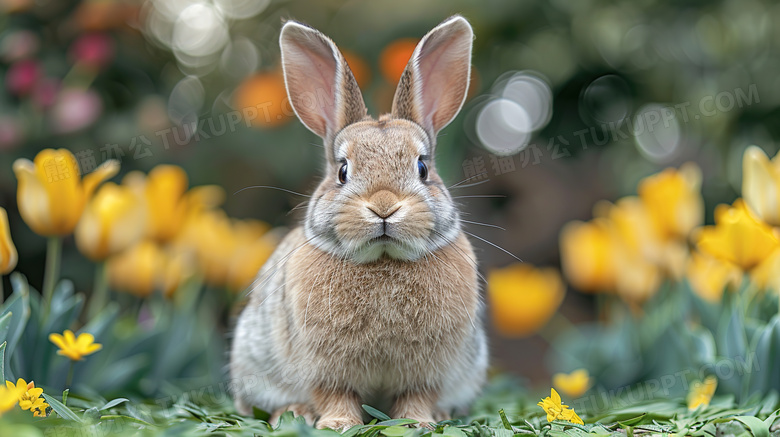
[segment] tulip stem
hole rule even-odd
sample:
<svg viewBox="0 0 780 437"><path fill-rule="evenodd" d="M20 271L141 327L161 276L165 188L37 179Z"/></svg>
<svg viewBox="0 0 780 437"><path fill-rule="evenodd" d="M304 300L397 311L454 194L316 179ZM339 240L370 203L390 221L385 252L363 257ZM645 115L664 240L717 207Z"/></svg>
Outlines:
<svg viewBox="0 0 780 437"><path fill-rule="evenodd" d="M101 262L96 265L92 296L91 296L87 314L88 320L91 320L99 314L101 310L105 307L108 295L108 278L106 264L105 262Z"/></svg>
<svg viewBox="0 0 780 437"><path fill-rule="evenodd" d="M62 239L58 236L53 236L48 238L45 270L44 274L43 291L45 310L47 313L52 300L54 289L60 274L60 265L62 246Z"/></svg>

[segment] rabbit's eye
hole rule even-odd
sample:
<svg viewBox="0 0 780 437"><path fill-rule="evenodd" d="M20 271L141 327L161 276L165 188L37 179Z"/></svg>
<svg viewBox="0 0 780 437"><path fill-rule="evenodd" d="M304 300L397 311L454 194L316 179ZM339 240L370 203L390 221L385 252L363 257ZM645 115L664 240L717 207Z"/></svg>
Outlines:
<svg viewBox="0 0 780 437"><path fill-rule="evenodd" d="M426 164L420 159L417 164L418 172L421 179L422 180L426 180L428 175L428 169Z"/></svg>
<svg viewBox="0 0 780 437"><path fill-rule="evenodd" d="M338 174L339 182L344 185L347 181L348 173L348 166L345 162L340 168Z"/></svg>

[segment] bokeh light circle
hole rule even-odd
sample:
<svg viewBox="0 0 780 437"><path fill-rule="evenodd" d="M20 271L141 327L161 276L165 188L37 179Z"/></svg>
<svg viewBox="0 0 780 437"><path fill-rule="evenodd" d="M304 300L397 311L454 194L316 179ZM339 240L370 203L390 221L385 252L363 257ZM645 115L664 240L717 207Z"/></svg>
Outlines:
<svg viewBox="0 0 780 437"><path fill-rule="evenodd" d="M519 152L530 142L533 120L524 107L512 100L501 98L488 101L480 110L476 118L476 134L483 146L493 153L499 155L511 155Z"/></svg>
<svg viewBox="0 0 780 437"><path fill-rule="evenodd" d="M655 162L665 162L676 156L682 142L682 130L674 109L657 103L643 105L634 116L632 128L636 145L639 151L648 159Z"/></svg>

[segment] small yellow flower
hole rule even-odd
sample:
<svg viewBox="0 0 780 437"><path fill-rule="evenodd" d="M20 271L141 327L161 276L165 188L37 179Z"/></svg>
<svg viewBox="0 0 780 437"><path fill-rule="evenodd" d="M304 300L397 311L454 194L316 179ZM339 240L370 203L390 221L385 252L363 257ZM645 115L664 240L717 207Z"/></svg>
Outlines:
<svg viewBox="0 0 780 437"><path fill-rule="evenodd" d="M34 162L24 159L19 159L14 162L13 169L18 180L17 200L21 216L31 229L38 234L44 236L67 235L73 231L81 216L87 201L100 183L116 174L120 165L114 160L107 161L82 179L75 158L71 152L65 149L45 149L36 155Z"/></svg>
<svg viewBox="0 0 780 437"><path fill-rule="evenodd" d="M7 214L4 208L0 207L0 275L6 274L12 271L16 266L18 259L18 254L11 238Z"/></svg>
<svg viewBox="0 0 780 437"><path fill-rule="evenodd" d="M739 268L732 264L699 252L694 252L688 263L687 270L687 275L688 281L693 291L702 299L713 303L717 303L721 302L724 289L738 287L742 278L742 273Z"/></svg>
<svg viewBox="0 0 780 437"><path fill-rule="evenodd" d="M574 410L563 404L560 396L554 388L551 388L551 396L542 399L537 405L543 409L547 415L547 421L552 422L556 420L562 420L577 424L583 425L584 423Z"/></svg>
<svg viewBox="0 0 780 437"><path fill-rule="evenodd" d="M643 204L647 207L648 213L655 230L662 239L678 239L685 240L693 229L702 224L704 216L704 202L700 191L702 178L700 169L694 163L686 163L679 169L669 168L659 173L643 179L638 186L638 194Z"/></svg>
<svg viewBox="0 0 780 437"><path fill-rule="evenodd" d="M565 288L559 273L553 268L538 269L530 265L522 263L518 263L502 269L493 270L488 273L487 286L490 300L494 326L502 334L508 336L526 336L532 334L546 324L561 304L565 293Z"/></svg>
<svg viewBox="0 0 780 437"><path fill-rule="evenodd" d="M597 218L589 222L574 221L566 224L560 234L560 247L562 268L567 278L573 286L582 291L589 292L605 292L614 290L616 280L615 261L615 251L608 223L605 219Z"/></svg>
<svg viewBox="0 0 780 437"><path fill-rule="evenodd" d="M28 410L34 413L34 416L39 417L46 417L46 411L49 406L42 396L43 392L43 388L36 388L32 380L29 384L20 377L15 384L10 381L6 381L6 388L21 393L18 398L19 405L22 410Z"/></svg>
<svg viewBox="0 0 780 437"><path fill-rule="evenodd" d="M744 271L748 271L762 262L780 246L776 231L750 213L742 199L738 199L731 207L719 204L715 211L715 226L706 226L700 229L695 239L700 250L718 258L732 263L740 267Z"/></svg>
<svg viewBox="0 0 780 437"><path fill-rule="evenodd" d="M780 152L770 161L764 151L758 147L752 146L746 149L743 156L743 172L742 193L746 203L755 214L768 224L775 226L780 226Z"/></svg>
<svg viewBox="0 0 780 437"><path fill-rule="evenodd" d="M0 385L0 417L4 413L14 408L17 404L20 398L27 390L26 386L18 387L12 384L9 386L4 386Z"/></svg>
<svg viewBox="0 0 780 437"><path fill-rule="evenodd" d="M77 338L71 330L66 330L62 335L55 333L49 334L49 340L60 349L56 352L60 355L65 356L74 361L80 361L84 357L100 350L102 345L94 342L94 336L89 333L81 333Z"/></svg>
<svg viewBox="0 0 780 437"><path fill-rule="evenodd" d="M575 398L582 396L590 387L592 383L592 381L586 369L578 369L569 374L563 373L556 373L553 377L552 382L555 387L566 395Z"/></svg>
<svg viewBox="0 0 780 437"><path fill-rule="evenodd" d="M708 406L717 388L717 378L711 375L706 377L704 381L694 381L691 385L687 400L689 410L696 410L700 405Z"/></svg>
<svg viewBox="0 0 780 437"><path fill-rule="evenodd" d="M145 205L140 197L129 188L109 182L103 185L87 205L83 215L75 230L75 241L80 251L93 261L100 261L129 247L143 236L146 218Z"/></svg>

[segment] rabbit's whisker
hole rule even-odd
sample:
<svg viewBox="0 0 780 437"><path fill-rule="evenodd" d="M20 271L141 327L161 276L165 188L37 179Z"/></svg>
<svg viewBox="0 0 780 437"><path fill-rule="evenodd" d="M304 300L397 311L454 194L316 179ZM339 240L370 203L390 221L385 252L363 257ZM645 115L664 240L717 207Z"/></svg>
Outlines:
<svg viewBox="0 0 780 437"><path fill-rule="evenodd" d="M489 182L489 180L484 180L482 181L470 184L453 186L454 187L450 187L447 189L459 189L468 188L480 185Z"/></svg>
<svg viewBox="0 0 780 437"><path fill-rule="evenodd" d="M464 230L463 232L466 234L478 239L502 251L511 256L520 262L524 262L523 260L518 257L507 250L498 245L487 240L472 233L468 232Z"/></svg>
<svg viewBox="0 0 780 437"><path fill-rule="evenodd" d="M473 179L481 177L487 175L487 172L482 172L480 173L462 180L459 182L447 187L449 189L460 186L460 185ZM482 181L485 182L487 181Z"/></svg>
<svg viewBox="0 0 780 437"><path fill-rule="evenodd" d="M462 219L459 221L466 223L483 226L495 228L505 231L506 231L506 229L500 226L491 224L472 221Z"/></svg>
<svg viewBox="0 0 780 437"><path fill-rule="evenodd" d="M453 199L466 198L504 198L507 196L503 195L464 195L462 196L454 196Z"/></svg>
<svg viewBox="0 0 780 437"><path fill-rule="evenodd" d="M311 196L283 188L273 186L261 185L257 185L255 186L251 186L245 187L233 193L235 195L241 192L249 189L262 188L273 189L281 191L300 196L310 198Z"/></svg>

